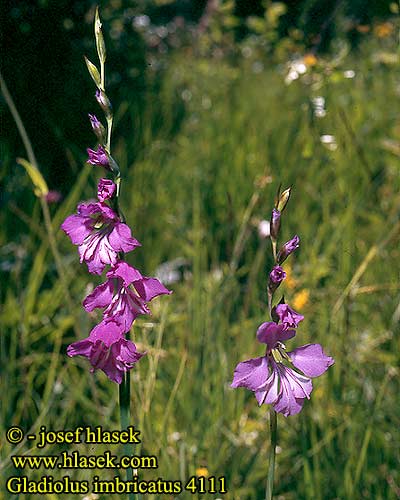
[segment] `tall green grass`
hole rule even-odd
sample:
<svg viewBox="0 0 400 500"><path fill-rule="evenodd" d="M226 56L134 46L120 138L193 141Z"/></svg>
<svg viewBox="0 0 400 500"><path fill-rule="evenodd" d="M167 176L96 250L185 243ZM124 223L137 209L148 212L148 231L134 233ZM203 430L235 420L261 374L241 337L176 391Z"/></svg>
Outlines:
<svg viewBox="0 0 400 500"><path fill-rule="evenodd" d="M300 311L306 316L292 345L319 341L336 362L326 375L315 381L312 397L298 417L278 418L278 449L275 494L282 499L397 499L400 491L398 381L400 296L399 275L399 232L400 182L395 142L398 138L396 66L371 63L370 52L361 57L348 57L341 65L312 84L303 79L286 86L282 73L274 66L255 74L246 60L233 68L226 63L179 57L172 62L161 94L150 99L149 114L160 114L158 137L148 136L148 147L133 165L127 164L125 150L135 143L135 129L130 140L116 140L116 151L124 176L121 201L126 217L143 246L128 256L128 261L152 276L159 264L182 257L188 262L180 282L171 285L174 295L153 304L153 316L138 319L132 331L139 348L148 352L132 373L134 425L142 431L141 453L159 456L159 470L140 473L143 478L188 479L200 467L206 467L211 475L227 477L228 499L263 499L267 466L268 428L266 407L259 408L250 391L229 389L235 364L263 351L255 339L256 327L266 319L266 277L271 265L266 241L259 238L256 224L269 216L278 183L293 186L293 195L283 219L283 240L299 233L302 248L290 259L291 281L282 287L289 304L300 292L309 291L309 300ZM95 322L79 305L89 288L100 280L88 275L65 235L56 228L79 200L93 196L95 173L85 166L67 198L52 215L75 309L69 309L53 262L38 207L24 215L14 209L6 217L25 218L24 235L4 234L15 249L2 255L8 263L1 321L2 429L15 424L34 432L42 425L55 430L89 424L118 429L117 388L101 373L89 374L86 360L66 358L65 345L88 333ZM172 141L170 134L175 98L183 96L187 116ZM310 100L319 94L326 99L327 116L315 118ZM3 477L13 474L8 455L17 451L2 439ZM106 447L81 444L71 448L90 454L103 452ZM319 138L326 133L335 136L337 149L329 151ZM73 479L91 479L98 471L71 471ZM17 453L37 453L34 447L23 443ZM345 68L356 71L353 80L342 77ZM134 117L144 135L146 117ZM37 479L47 471L26 471L28 476ZM41 452L53 455L63 449L55 446ZM102 471L101 479L112 478L116 471ZM194 498L188 492L178 498Z"/></svg>

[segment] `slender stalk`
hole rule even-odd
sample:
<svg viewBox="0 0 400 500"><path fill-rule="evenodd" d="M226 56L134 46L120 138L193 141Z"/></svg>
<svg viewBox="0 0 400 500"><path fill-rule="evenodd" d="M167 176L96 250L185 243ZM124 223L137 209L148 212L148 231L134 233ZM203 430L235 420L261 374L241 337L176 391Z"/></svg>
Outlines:
<svg viewBox="0 0 400 500"><path fill-rule="evenodd" d="M104 93L105 89L105 65L103 61L102 60L100 64L101 70L101 89Z"/></svg>
<svg viewBox="0 0 400 500"><path fill-rule="evenodd" d="M276 252L277 246L277 241L271 238L272 247L274 262L276 265L277 257L277 250Z"/></svg>
<svg viewBox="0 0 400 500"><path fill-rule="evenodd" d="M112 115L109 117L107 117L107 151L110 152L111 150L111 136L113 120L113 116Z"/></svg>
<svg viewBox="0 0 400 500"><path fill-rule="evenodd" d="M273 485L274 481L275 461L276 454L277 436L277 414L273 408L270 408L270 447L269 462L267 480L265 498L265 500L272 500L273 496Z"/></svg>
<svg viewBox="0 0 400 500"><path fill-rule="evenodd" d="M119 395L120 417L120 424L121 430L126 429L130 424L130 419L131 415L130 408L130 372L128 371L124 373L124 377L119 387ZM126 477L127 481L133 480L133 469L129 467L126 471ZM123 447L125 457L131 455L129 443L125 443ZM129 500L138 500L138 495L131 493L128 496Z"/></svg>

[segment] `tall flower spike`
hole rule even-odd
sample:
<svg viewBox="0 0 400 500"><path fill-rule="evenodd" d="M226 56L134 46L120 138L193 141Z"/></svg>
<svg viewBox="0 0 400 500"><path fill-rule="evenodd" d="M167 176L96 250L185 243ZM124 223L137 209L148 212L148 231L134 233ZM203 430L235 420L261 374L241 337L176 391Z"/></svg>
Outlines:
<svg viewBox="0 0 400 500"><path fill-rule="evenodd" d="M81 263L86 262L90 273L101 274L108 264L111 268L107 273L107 281L97 287L84 299L84 307L88 311L98 308L104 309L102 321L94 327L87 338L71 344L67 349L68 356L85 356L90 362L93 370L100 369L113 381L120 384L120 407L121 427L129 426L130 391L129 376L124 376L144 354L136 351L136 346L124 336L129 332L135 318L140 314L151 314L147 303L158 295L171 293L157 279L145 277L136 269L124 262L124 254L141 245L131 234L131 229L122 218L119 202L121 175L118 164L111 154L111 142L113 115L111 103L107 96L105 86L105 69L106 51L99 13L96 8L95 23L95 35L97 51L100 63L100 72L92 62L85 58L88 70L97 87L95 98L105 114L107 125L106 129L94 114L88 114L92 128L100 144L96 149L88 149L88 163L105 168L112 179L104 178L100 179L97 190L98 202L79 203L77 213L67 217L60 226L78 248Z"/></svg>

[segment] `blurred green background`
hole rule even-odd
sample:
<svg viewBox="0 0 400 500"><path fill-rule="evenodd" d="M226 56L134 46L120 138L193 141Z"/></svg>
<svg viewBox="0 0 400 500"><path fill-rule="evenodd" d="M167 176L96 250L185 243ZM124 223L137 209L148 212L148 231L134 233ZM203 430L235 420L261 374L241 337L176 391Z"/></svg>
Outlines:
<svg viewBox="0 0 400 500"><path fill-rule="evenodd" d="M227 477L228 495L181 495L177 498L263 499L269 446L268 410L258 406L251 391L229 389L236 363L264 352L254 335L259 324L267 320L266 277L272 265L269 239L260 234L260 223L269 218L278 184L294 188L283 222L282 241L299 233L302 248L284 264L288 277L281 288L288 303L306 316L289 348L316 341L337 361L327 374L315 380L312 396L299 416L278 419L278 449L275 492L278 499L395 499L400 497L399 451L400 425L398 369L400 302L399 267L400 161L398 3L350 1L143 1L99 2L108 53L107 86L116 117L112 149L123 174L121 205L135 236L144 244L126 258L146 275L158 275L175 294L152 301L153 316L137 319L131 334L139 349L148 353L132 371L133 422L142 432L141 453L159 457L158 471L139 471L142 478L188 479L193 473ZM101 114L93 97L95 89L83 61L83 54L96 61L93 26L95 4L87 1L41 1L2 2L2 74L26 129L46 181L62 198L48 207L61 262L56 266L40 203L25 170L15 160L28 157L5 99L0 98L2 132L0 240L1 301L1 382L0 439L2 479L18 472L11 468L10 454L38 454L28 442L15 449L4 440L5 428L18 424L27 432L37 432L42 424L56 430L84 425L119 428L117 387L101 371L91 375L86 360L66 357L66 345L86 336L100 316L86 314L80 302L101 280L79 264L77 252L59 226L81 200L93 198L101 171L86 165L86 147L96 146L86 113ZM81 444L68 449L99 455L106 447ZM89 480L100 471L72 471L71 478ZM50 473L42 469L23 472L34 480ZM48 456L67 449L56 445L38 452ZM102 479L112 479L116 471L101 471Z"/></svg>

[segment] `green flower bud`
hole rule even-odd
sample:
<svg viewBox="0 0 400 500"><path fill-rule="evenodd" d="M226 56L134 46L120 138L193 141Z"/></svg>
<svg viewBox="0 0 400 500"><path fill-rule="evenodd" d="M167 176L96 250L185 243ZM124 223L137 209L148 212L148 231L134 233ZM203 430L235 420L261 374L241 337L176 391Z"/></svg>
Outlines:
<svg viewBox="0 0 400 500"><path fill-rule="evenodd" d="M291 187L289 187L281 193L280 194L278 199L276 208L279 212L283 212L289 200L291 192Z"/></svg>
<svg viewBox="0 0 400 500"><path fill-rule="evenodd" d="M100 62L104 64L106 60L106 51L104 39L101 28L102 26L99 15L98 7L96 8L95 21L95 35L97 51Z"/></svg>

